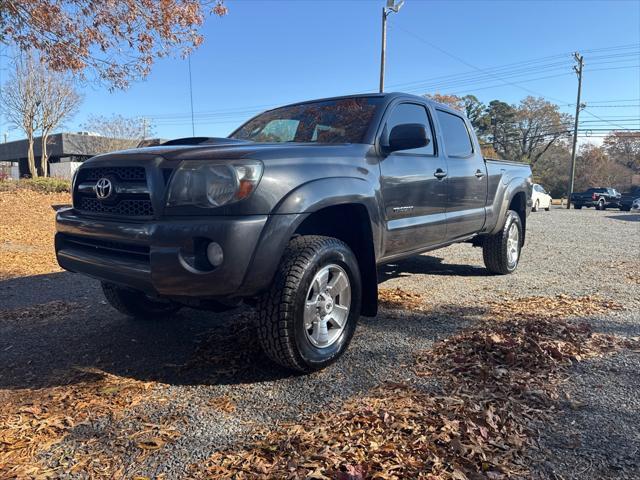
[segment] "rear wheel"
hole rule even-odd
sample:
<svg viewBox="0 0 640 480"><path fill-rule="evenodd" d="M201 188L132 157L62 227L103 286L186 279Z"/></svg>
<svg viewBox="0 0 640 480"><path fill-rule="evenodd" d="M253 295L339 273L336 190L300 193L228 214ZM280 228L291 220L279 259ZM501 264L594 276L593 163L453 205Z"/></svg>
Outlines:
<svg viewBox="0 0 640 480"><path fill-rule="evenodd" d="M311 235L293 238L286 249L274 281L269 291L262 296L258 304L258 337L265 352L275 362L287 368L305 372L321 369L338 359L346 349L352 337L360 314L361 298L361 279L357 261L351 249L343 242L335 238Z"/></svg>
<svg viewBox="0 0 640 480"><path fill-rule="evenodd" d="M574 209L582 209L582 205L576 204L574 204Z"/></svg>
<svg viewBox="0 0 640 480"><path fill-rule="evenodd" d="M102 287L105 298L112 307L124 314L131 317L144 319L165 318L178 311L182 307L178 303L162 299L156 299L149 296L142 292L123 288L110 283L103 282Z"/></svg>
<svg viewBox="0 0 640 480"><path fill-rule="evenodd" d="M522 244L523 231L520 217L515 211L509 210L507 216L504 226L501 231L484 239L483 246L483 256L485 265L488 270L494 273L501 274L509 274L516 270L519 262Z"/></svg>
<svg viewBox="0 0 640 480"><path fill-rule="evenodd" d="M602 200L599 200L596 206L596 209L599 210L605 210L606 208L605 201L601 199Z"/></svg>

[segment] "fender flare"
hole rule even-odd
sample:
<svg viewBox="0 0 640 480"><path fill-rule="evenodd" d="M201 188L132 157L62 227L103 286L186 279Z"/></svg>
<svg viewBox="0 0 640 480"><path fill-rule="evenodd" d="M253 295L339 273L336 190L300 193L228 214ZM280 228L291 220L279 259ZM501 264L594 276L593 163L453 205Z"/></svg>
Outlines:
<svg viewBox="0 0 640 480"><path fill-rule="evenodd" d="M276 206L272 213L277 215L286 214L311 214L328 207L350 204L359 204L365 207L369 216L374 251L377 260L381 253L384 227L383 216L379 206L383 204L379 189L364 178L343 176L339 177L329 177L310 181L302 184L287 194ZM332 192L328 196L327 192Z"/></svg>
<svg viewBox="0 0 640 480"><path fill-rule="evenodd" d="M525 207L525 217L523 220L523 227L524 229L526 219L533 205L531 194L527 195L530 183L526 177L515 177L507 183L504 189L504 194L501 196L502 200L498 214L498 220L492 229L487 233L494 234L498 232L503 228L507 210L508 210L510 204L518 193L524 193L525 197L527 200Z"/></svg>
<svg viewBox="0 0 640 480"><path fill-rule="evenodd" d="M368 286L362 285L369 290L364 296L369 299L370 307L365 309L373 313L377 308L377 302L373 305L373 297L377 299L376 261L380 254L384 227L380 210L381 200L378 188L363 178L353 177L328 177L307 182L290 191L274 208L258 242L258 246L251 261L248 271L254 272L251 276L245 276L245 287L252 291L259 291L271 283L288 242L305 219L314 213L328 207L352 204L358 204L364 206L369 216L369 225L372 236L372 253L371 264L368 269Z"/></svg>

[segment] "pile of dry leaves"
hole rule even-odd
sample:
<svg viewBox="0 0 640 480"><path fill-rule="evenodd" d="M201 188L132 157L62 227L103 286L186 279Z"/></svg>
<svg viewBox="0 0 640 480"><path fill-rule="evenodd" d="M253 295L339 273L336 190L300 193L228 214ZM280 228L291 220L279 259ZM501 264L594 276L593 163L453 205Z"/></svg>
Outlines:
<svg viewBox="0 0 640 480"><path fill-rule="evenodd" d="M20 189L10 192L0 192L0 279L22 276L42 274L60 270L55 259L53 243L53 237L55 230L55 212L53 206L70 203L70 197L68 193L57 193L47 194L25 189Z"/></svg>
<svg viewBox="0 0 640 480"><path fill-rule="evenodd" d="M553 409L557 386L565 370L572 362L611 351L629 343L612 336L594 334L587 324L571 322L565 318L577 312L600 313L619 306L593 297L545 299L533 297L491 304L485 309L493 315L484 315L476 325L439 343L432 349L417 356L414 368L418 378L428 376L441 386L438 394L425 390L420 379L411 384L386 384L364 397L347 401L337 413L320 413L307 421L260 432L256 443L243 449L217 452L204 464L193 465L191 474L204 478L296 478L354 480L366 478L379 479L423 478L428 479L497 479L528 476L527 449L541 422ZM554 314L537 314L558 307ZM512 307L512 315L505 313Z"/></svg>
<svg viewBox="0 0 640 480"><path fill-rule="evenodd" d="M575 317L586 318L601 315L613 311L623 310L622 305L595 295L576 297L561 294L554 296L536 296L521 298L511 298L507 297L497 301L488 302L488 315L493 319L511 319L515 318L536 320L541 319L568 318Z"/></svg>
<svg viewBox="0 0 640 480"><path fill-rule="evenodd" d="M72 473L82 473L91 478L106 478L123 477L124 469L130 467L130 462L125 459L125 452L132 452L142 458L177 438L179 434L172 422L159 424L137 416L131 431L114 427L119 420L131 415L137 405L164 401L162 385L117 376L95 369L76 368L58 372L49 379L38 378L39 382L47 381L50 385L40 388L0 389L0 478L63 478ZM81 305L69 302L55 301L26 308L0 311L0 322L21 324L25 319L45 323L50 328L56 328L56 322L66 321L71 312L77 312ZM110 436L92 431L95 424L111 426ZM81 448L69 448L67 441L78 436L82 439L72 441L81 443ZM90 433L79 434L83 430Z"/></svg>
<svg viewBox="0 0 640 480"><path fill-rule="evenodd" d="M419 310L417 311L427 308L428 304L423 295L396 287L392 289L388 288L381 288L378 292L378 300L380 305L385 308L392 309Z"/></svg>
<svg viewBox="0 0 640 480"><path fill-rule="evenodd" d="M131 408L145 400L151 384L95 371L76 371L69 384L38 389L0 390L0 426L0 477L5 478L59 478L63 473L84 472L107 468L113 474L112 462L106 452L101 460L98 455L70 458L61 458L61 463L55 467L47 466L39 456L44 452L50 452L74 429L86 422L90 422L105 416L120 418ZM144 435L136 441L145 441Z"/></svg>

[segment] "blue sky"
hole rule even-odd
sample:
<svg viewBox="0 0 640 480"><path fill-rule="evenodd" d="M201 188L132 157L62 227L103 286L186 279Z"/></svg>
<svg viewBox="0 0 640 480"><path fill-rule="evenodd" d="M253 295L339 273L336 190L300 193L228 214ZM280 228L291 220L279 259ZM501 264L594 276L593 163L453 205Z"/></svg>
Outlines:
<svg viewBox="0 0 640 480"><path fill-rule="evenodd" d="M563 110L573 112L576 92L576 78L571 72L571 51L584 51L585 65L583 100L591 105L588 109L604 121L583 113L584 127L602 128L612 123L640 129L640 0L612 1L519 1L407 0L399 14L391 16L388 33L387 90L421 94L437 91L443 93L474 94L484 102L497 98L513 103L528 95L537 94L564 105ZM305 99L377 90L378 82L380 39L380 13L384 0L321 1L307 0L227 0L229 15L223 18L211 17L204 26L205 44L191 56L196 135L225 136L236 126L263 108ZM159 60L147 80L132 85L127 91L110 93L103 87L84 86L85 101L78 115L66 125L66 130L77 130L90 113L148 117L157 135L166 138L191 135L187 61L179 59ZM14 130L9 138L19 138L20 134Z"/></svg>

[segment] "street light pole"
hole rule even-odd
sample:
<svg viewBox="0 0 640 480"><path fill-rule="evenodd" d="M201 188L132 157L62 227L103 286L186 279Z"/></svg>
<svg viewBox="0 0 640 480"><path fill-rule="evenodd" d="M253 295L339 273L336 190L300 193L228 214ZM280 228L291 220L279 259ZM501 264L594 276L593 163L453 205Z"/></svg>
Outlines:
<svg viewBox="0 0 640 480"><path fill-rule="evenodd" d="M400 0L397 5L394 0L387 0L387 5L382 10L382 33L381 54L380 75L379 92L384 93L385 66L386 60L386 40L387 22L387 18L390 13L397 13L404 4L404 0Z"/></svg>
<svg viewBox="0 0 640 480"><path fill-rule="evenodd" d="M379 92L383 94L384 88L385 62L386 58L386 31L387 11L386 7L382 7L382 37L381 54L380 75Z"/></svg>

